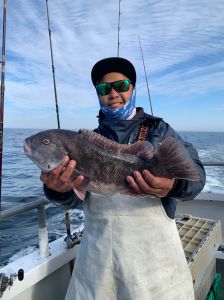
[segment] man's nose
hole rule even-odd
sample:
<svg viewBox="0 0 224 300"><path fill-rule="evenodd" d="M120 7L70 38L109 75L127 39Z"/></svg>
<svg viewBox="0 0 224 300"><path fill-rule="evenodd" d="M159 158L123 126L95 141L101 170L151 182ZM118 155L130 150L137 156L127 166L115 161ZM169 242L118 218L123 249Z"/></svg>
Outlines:
<svg viewBox="0 0 224 300"><path fill-rule="evenodd" d="M113 88L112 88L109 94L109 98L112 99L118 97L119 97L119 93Z"/></svg>

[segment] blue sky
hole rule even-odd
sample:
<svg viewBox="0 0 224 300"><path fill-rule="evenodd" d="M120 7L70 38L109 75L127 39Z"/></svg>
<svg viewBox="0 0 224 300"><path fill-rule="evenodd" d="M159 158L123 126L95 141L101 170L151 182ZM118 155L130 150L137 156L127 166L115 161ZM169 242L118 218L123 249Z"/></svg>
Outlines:
<svg viewBox="0 0 224 300"><path fill-rule="evenodd" d="M150 109L144 72L138 38L138 33L141 39L153 107L154 114L161 117L177 130L210 131L224 131L224 24L223 20L224 2L221 0L207 1L188 0L184 1L166 0L162 1L122 0L121 5L120 55L132 61L136 68L137 74L137 105L144 107L145 111L150 113ZM117 55L117 41L118 1L90 0L48 0L51 24L56 77L60 115L61 127L70 129L87 128L93 128L97 126L98 101L90 77L91 69L95 62L102 58ZM6 77L5 106L4 127L37 128L57 128L51 66L45 0L18 0L7 2Z"/></svg>

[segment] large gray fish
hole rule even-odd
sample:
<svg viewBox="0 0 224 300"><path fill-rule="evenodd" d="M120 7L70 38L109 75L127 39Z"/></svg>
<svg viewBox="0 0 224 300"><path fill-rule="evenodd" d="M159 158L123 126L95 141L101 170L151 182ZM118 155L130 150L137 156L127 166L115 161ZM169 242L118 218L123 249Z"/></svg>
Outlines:
<svg viewBox="0 0 224 300"><path fill-rule="evenodd" d="M152 145L146 141L139 141L132 145L119 144L104 137L94 132L86 130L81 130L77 132L66 130L60 130L54 129L40 132L26 139L24 145L25 154L44 172L49 172L63 162L65 156L68 154L69 158L77 161L77 165L74 177L82 173L85 179L79 191L84 199L86 190L107 195L112 195L118 193L127 193L127 189L126 176L130 175L136 170L141 171L145 169L149 170L152 174L159 177L174 178L179 178L194 181L200 180L200 173L198 168L191 158L188 152L182 144L170 136L164 140L159 147L155 154Z"/></svg>

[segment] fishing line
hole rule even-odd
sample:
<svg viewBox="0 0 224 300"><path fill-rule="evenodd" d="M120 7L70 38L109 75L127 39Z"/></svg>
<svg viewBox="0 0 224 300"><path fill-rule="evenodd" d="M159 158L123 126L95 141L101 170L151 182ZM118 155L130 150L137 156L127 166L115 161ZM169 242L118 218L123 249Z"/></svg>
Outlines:
<svg viewBox="0 0 224 300"><path fill-rule="evenodd" d="M120 8L121 0L119 0L119 7L118 22L118 37L117 52L117 57L119 57L119 53L120 43L120 20L121 12Z"/></svg>
<svg viewBox="0 0 224 300"><path fill-rule="evenodd" d="M145 78L147 86L148 95L150 104L151 111L151 115L154 117L153 113L152 104L150 93L148 81L147 76L145 65L143 53L142 48L140 37L138 34L139 43L141 52L141 53L143 65L144 68Z"/></svg>

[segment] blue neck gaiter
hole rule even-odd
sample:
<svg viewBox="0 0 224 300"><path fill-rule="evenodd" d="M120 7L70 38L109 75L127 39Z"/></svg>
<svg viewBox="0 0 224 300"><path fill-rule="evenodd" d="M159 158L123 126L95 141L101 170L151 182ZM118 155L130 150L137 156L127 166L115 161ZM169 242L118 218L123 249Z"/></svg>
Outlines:
<svg viewBox="0 0 224 300"><path fill-rule="evenodd" d="M136 90L134 89L132 94L129 100L125 105L118 109L114 110L111 109L105 106L100 100L100 96L98 96L101 110L104 114L106 118L114 119L127 120L131 115L135 107L136 97Z"/></svg>

